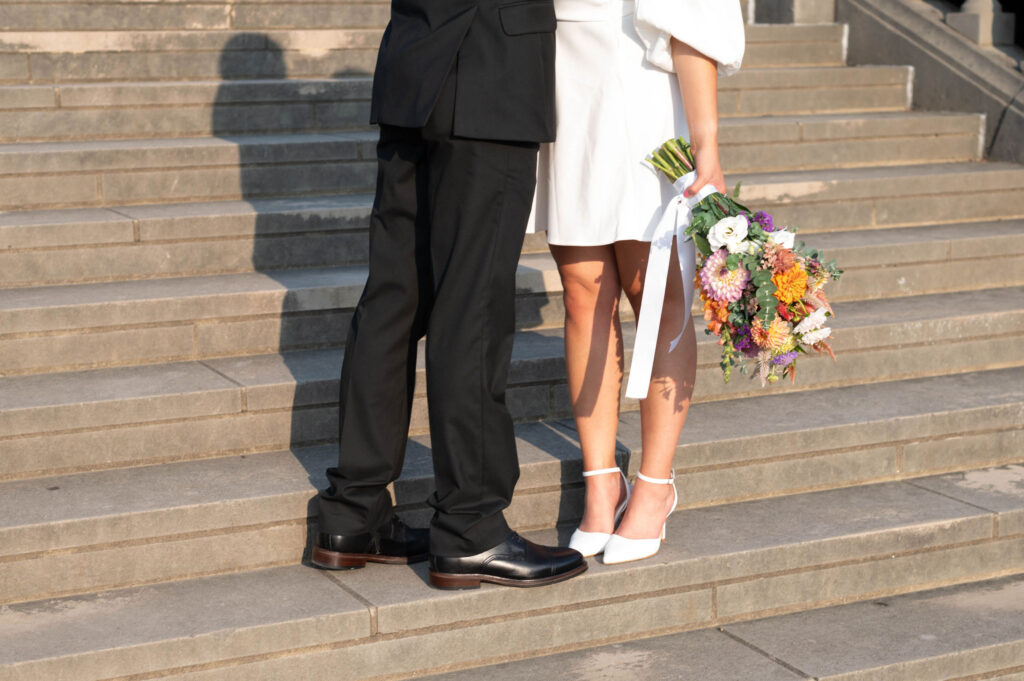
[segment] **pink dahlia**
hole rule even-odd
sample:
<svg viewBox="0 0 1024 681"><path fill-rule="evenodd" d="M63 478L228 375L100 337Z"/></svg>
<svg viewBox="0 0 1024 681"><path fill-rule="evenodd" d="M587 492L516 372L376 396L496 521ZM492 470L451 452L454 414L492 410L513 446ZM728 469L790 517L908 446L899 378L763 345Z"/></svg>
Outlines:
<svg viewBox="0 0 1024 681"><path fill-rule="evenodd" d="M724 248L718 250L707 258L700 272L700 278L705 292L714 300L732 302L739 300L751 276L745 267L740 266L733 270L729 270L726 264L728 253Z"/></svg>

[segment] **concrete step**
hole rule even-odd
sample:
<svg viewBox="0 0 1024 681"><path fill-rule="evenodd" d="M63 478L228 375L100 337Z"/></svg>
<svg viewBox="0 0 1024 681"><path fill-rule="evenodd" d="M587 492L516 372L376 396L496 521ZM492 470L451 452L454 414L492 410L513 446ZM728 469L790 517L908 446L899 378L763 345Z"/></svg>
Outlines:
<svg viewBox="0 0 1024 681"><path fill-rule="evenodd" d="M726 178L730 187L742 180L741 201L773 214L777 223L801 226L815 225L822 230L841 230L869 226L881 228L980 220L1024 217L1024 165L999 163L946 163L914 166L888 166L768 173L733 174Z"/></svg>
<svg viewBox="0 0 1024 681"><path fill-rule="evenodd" d="M137 82L10 86L0 87L0 142L22 142L91 139L189 137L204 135L332 131L366 127L369 117L370 77L343 77L335 79L290 79L176 82Z"/></svg>
<svg viewBox="0 0 1024 681"><path fill-rule="evenodd" d="M984 116L957 114L927 114L919 112L865 113L723 119L720 126L720 152L723 165L730 173L783 171L796 168L802 170L841 168L961 161L975 161L983 159Z"/></svg>
<svg viewBox="0 0 1024 681"><path fill-rule="evenodd" d="M727 405L695 404L677 451L676 464L681 510L1019 462L1024 432L1014 418L1024 404L1023 369L1016 369L817 390L795 395L770 395L732 400ZM166 462L166 456L182 456L171 441L126 468L62 474L1 482L5 556L86 547L176 535L177 529L193 523L196 530L227 532L237 525L303 521L310 498L326 485L324 470L336 462L336 446L297 447L284 451L256 452L202 460ZM577 522L582 512L581 462L577 437L571 419L516 425L521 474L516 497L508 511L509 522L523 531ZM423 501L433 489L430 436L414 436L408 447L404 472L391 489L399 509L411 522L427 524L431 513ZM642 448L639 414L623 413L619 426L617 459L632 475L639 467ZM819 422L809 425L802 417L809 409L819 414ZM784 437L788 448L781 454L771 445ZM302 543L287 548L295 558L302 554ZM743 427L735 425L736 414L742 415ZM119 497L117 490L138 490Z"/></svg>
<svg viewBox="0 0 1024 681"><path fill-rule="evenodd" d="M368 247L367 228L373 195L352 195L177 204L0 213L0 288L31 285L259 271L366 263ZM523 253L548 252L545 234L528 234L523 244Z"/></svg>
<svg viewBox="0 0 1024 681"><path fill-rule="evenodd" d="M0 186L5 192L0 208L118 205L193 200L255 198L291 195L373 191L376 172L376 131L340 132L336 133L140 140L122 140L0 145Z"/></svg>
<svg viewBox="0 0 1024 681"><path fill-rule="evenodd" d="M344 342L352 312L367 278L366 265L280 270L0 290L0 376L265 353L309 348L338 347ZM830 299L837 302L905 297L1024 285L1024 220L810 234L807 239L846 268L843 280L831 285ZM167 259L217 264L218 250L226 262L252 268L253 261L267 267L271 256L260 255L294 244L295 249L272 257L320 257L309 252L312 246L333 253L356 242L358 252L365 252L364 234L341 232L295 238L144 244L103 247L98 258L91 248L0 253L8 287L32 278L102 274L106 262L112 267L104 276L161 276L168 272ZM564 316L561 282L553 259L547 252L522 254L517 279L517 327L526 332L561 326ZM529 249L543 249L543 235L528 241ZM628 304L623 303L623 319L632 319ZM959 276L949 277L949 267L956 266Z"/></svg>
<svg viewBox="0 0 1024 681"><path fill-rule="evenodd" d="M50 34L60 32L170 30L200 29L211 32L219 31L268 30L280 28L381 28L389 21L390 3L366 0L358 2L338 2L327 5L303 2L165 2L154 5L141 2L35 2L3 3L0 31L16 34L7 38L8 43L18 44L16 35L21 32Z"/></svg>
<svg viewBox="0 0 1024 681"><path fill-rule="evenodd" d="M177 81L186 80L303 77L328 77L340 74L372 74L385 21L378 21L374 27L352 27L339 18L347 11L344 4L334 7L320 4L307 6L316 16L304 20L287 5L280 8L264 5L263 10L283 12L291 23L313 23L309 28L259 27L205 30L105 30L99 27L82 30L11 31L0 34L0 83L56 83L140 80ZM845 27L837 25L801 26L748 26L745 66L756 68L783 66L839 66L845 62ZM378 4L367 10L369 17L387 6ZM139 12L144 21L149 13Z"/></svg>
<svg viewBox="0 0 1024 681"><path fill-rule="evenodd" d="M0 142L62 141L66 140L193 137L203 135L333 131L366 127L369 117L370 77L343 77L335 79L293 79L175 82L135 82L52 85L0 86Z"/></svg>
<svg viewBox="0 0 1024 681"><path fill-rule="evenodd" d="M0 197L0 210L121 205L179 201L192 201L365 191L374 187L376 131L349 132L67 142L46 142L0 145L0 187L9 191ZM721 150L724 166L732 173L873 165L901 165L980 160L983 116L902 112L781 117L740 118L723 121Z"/></svg>
<svg viewBox="0 0 1024 681"><path fill-rule="evenodd" d="M809 678L827 681L866 681L870 679L909 679L931 681L970 677L1009 681L1021 678L1019 663L1024 657L1024 578L1017 576L775 617L704 630L613 644L537 658L427 677L422 681L469 681L485 677L497 681L522 681L539 678L600 679L613 670L627 670L632 681L658 681L676 679L786 681Z"/></svg>
<svg viewBox="0 0 1024 681"><path fill-rule="evenodd" d="M609 567L592 560L587 574L558 586L509 594L500 587L445 593L426 586L426 566L375 566L347 573L324 573L298 565L11 605L0 614L2 668L9 681L45 678L59 673L69 681L91 681L139 675L214 681L255 678L364 679L381 676L396 678L666 632L727 625L751 619L1020 574L1024 557L1024 502L1012 489L1024 481L1024 466L1009 466L904 482L884 483L680 512L670 518L668 541L654 560ZM88 562L88 552L63 552L52 568L36 564L35 579L76 574L152 581L155 572L183 563L193 570L210 555L209 545L193 547L185 534L161 556L162 545L150 544L134 575L123 560L109 560L117 571L71 570L69 562ZM269 527L253 538L238 534L235 555L254 557L275 541ZM535 541L563 541L570 528L530 534ZM0 568L12 576L21 561L8 561ZM217 536L216 545L225 551L229 540Z"/></svg>
<svg viewBox="0 0 1024 681"><path fill-rule="evenodd" d="M0 142L20 142L294 132L321 132L365 126L369 118L370 77L345 77L336 79L219 80L187 82L130 82L0 86ZM722 116L739 116L866 111L901 111L909 107L910 68L904 67L836 67L782 68L743 71L720 82L719 107Z"/></svg>
<svg viewBox="0 0 1024 681"><path fill-rule="evenodd" d="M768 67L749 70L743 69L732 76L719 81L718 107L722 117L800 114L818 114L834 112L899 111L909 109L912 98L912 68L903 66Z"/></svg>
<svg viewBox="0 0 1024 681"><path fill-rule="evenodd" d="M340 348L209 360L0 378L0 438L5 454L0 466L0 478L40 476L60 472L317 445L337 440L338 380L344 353ZM740 374L724 384L718 365L719 348L712 338L698 333L698 367L694 401L698 403L931 376L953 375L1024 364L1020 341L1024 331L1024 299L1021 288L907 298L881 302L837 304L833 338L839 362L815 355L802 358L796 384L780 383L767 390ZM564 346L560 330L519 333L515 340L507 400L512 415L521 422L572 415L565 383ZM410 430L422 434L428 430L424 367L420 359ZM633 342L632 324L624 323L627 370ZM637 409L636 401L625 400L625 411Z"/></svg>

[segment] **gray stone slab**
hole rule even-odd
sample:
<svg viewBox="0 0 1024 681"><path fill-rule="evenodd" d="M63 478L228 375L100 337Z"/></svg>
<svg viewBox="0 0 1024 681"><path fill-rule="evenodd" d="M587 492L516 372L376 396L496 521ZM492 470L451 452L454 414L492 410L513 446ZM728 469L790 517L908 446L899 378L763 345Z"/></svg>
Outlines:
<svg viewBox="0 0 1024 681"><path fill-rule="evenodd" d="M264 570L7 606L0 609L0 661L5 679L21 680L57 677L74 668L74 679L97 679L154 672L185 663L198 664L362 638L370 634L370 617L367 608L319 571L297 566Z"/></svg>
<svg viewBox="0 0 1024 681"><path fill-rule="evenodd" d="M925 164L913 166L893 166L750 174L727 178L730 186L737 180L743 179L743 199L751 204L802 201L831 201L898 196L901 202L917 204L907 200L907 195L927 195L984 191L1016 190L1024 183L1024 169L1015 164L987 162L983 163L959 163Z"/></svg>
<svg viewBox="0 0 1024 681"><path fill-rule="evenodd" d="M519 612L536 607L548 607L722 581L749 579L763 574L812 567L833 562L884 556L895 551L910 551L991 537L990 514L954 500L906 484L883 484L680 512L669 518L668 539L654 560L608 567L594 561L586 575L541 592L526 592L512 602L501 589L486 589L476 592L434 592L425 584L423 567L392 571L396 574L384 584L369 571L347 573L342 578L345 584L377 607L380 632L389 632ZM556 541L555 532L538 534L537 540Z"/></svg>
<svg viewBox="0 0 1024 681"><path fill-rule="evenodd" d="M836 679L863 681L891 678L941 679L993 674L1019 666L1024 657L1024 580L1019 576L982 583L882 599L751 622L727 625L725 631L817 679Z"/></svg>
<svg viewBox="0 0 1024 681"><path fill-rule="evenodd" d="M239 387L206 367L196 363L175 364L98 370L74 373L2 378L0 382L0 435L7 436L105 426L206 415L234 413L241 410L241 392Z"/></svg>
<svg viewBox="0 0 1024 681"><path fill-rule="evenodd" d="M5 332L10 333L125 325L286 312L297 312L313 309L354 307L365 280L365 267L343 267L339 268L149 280L101 284L13 289L0 292L0 313L3 317Z"/></svg>
<svg viewBox="0 0 1024 681"><path fill-rule="evenodd" d="M4 31L35 30L109 30L183 28L202 27L206 29L224 29L230 26L229 5L213 5L174 3L153 7L125 5L102 5L96 8L78 5L41 3L8 6L0 26Z"/></svg>
<svg viewBox="0 0 1024 681"><path fill-rule="evenodd" d="M1016 463L1007 466L949 474L944 476L927 478L913 481L915 485L944 494L998 514L998 530L1000 535L1007 536L1024 534L1024 465ZM1015 447L1010 456L1021 454L1020 437L1007 441Z"/></svg>
<svg viewBox="0 0 1024 681"><path fill-rule="evenodd" d="M9 53L0 55L0 79L7 81L27 81L29 77L29 60L27 55Z"/></svg>
<svg viewBox="0 0 1024 681"><path fill-rule="evenodd" d="M336 447L321 447L289 452L275 452L61 476L4 483L0 511L0 535L5 556L49 550L173 535L183 531L200 532L240 526L306 518L308 502L317 489L327 486L323 471L337 461Z"/></svg>
<svg viewBox="0 0 1024 681"><path fill-rule="evenodd" d="M49 86L16 86L8 85L0 88L0 109L30 109L51 107L56 105L56 92L54 88Z"/></svg>
<svg viewBox="0 0 1024 681"><path fill-rule="evenodd" d="M376 47L346 48L344 44L353 42L352 36L333 36L333 42L342 44L340 48L301 52L303 41L309 42L309 35L296 35L292 41L297 46L289 50L242 50L223 53L219 50L183 52L150 52L133 51L66 53L60 52L32 53L29 57L33 81L37 83L60 83L105 81L208 80L219 78L226 74L231 78L279 78L283 73L300 78L325 78L333 75L366 76L371 74L375 65ZM355 43L379 43L381 31L369 31ZM12 64L12 70L19 67L27 79L27 72L23 54L18 56L22 62ZM268 36L279 43L290 36L273 33ZM339 31L326 31L335 35Z"/></svg>
<svg viewBox="0 0 1024 681"><path fill-rule="evenodd" d="M67 211L31 211L0 213L0 250L96 244L127 243L134 241L132 220L107 209L87 208Z"/></svg>
<svg viewBox="0 0 1024 681"><path fill-rule="evenodd" d="M977 133L962 135L944 135L933 137L917 137L818 142L798 142L791 145L792 153L780 156L773 144L722 145L722 165L731 173L750 171L757 172L773 170L835 168L884 165L895 163L949 162L979 160L980 154Z"/></svg>
<svg viewBox="0 0 1024 681"><path fill-rule="evenodd" d="M723 92L720 96L720 115L724 117L732 115L760 115L858 111L905 111L909 104L908 89L905 84L895 85L802 89L775 89ZM756 75L769 69L757 69L749 72Z"/></svg>
<svg viewBox="0 0 1024 681"><path fill-rule="evenodd" d="M694 679L709 681L735 681L740 678L761 681L786 681L803 678L748 647L717 631L696 631L673 635L615 644L428 677L423 677L423 681L474 681L484 677L496 681L534 681L539 678L572 681L656 681Z"/></svg>
<svg viewBox="0 0 1024 681"><path fill-rule="evenodd" d="M143 241L205 237L246 236L344 230L362 230L367 228L372 201L372 195L338 195L336 196L253 200L249 201L131 206L117 209L123 214L137 220L139 224L140 237Z"/></svg>
<svg viewBox="0 0 1024 681"><path fill-rule="evenodd" d="M747 91L792 88L809 89L821 87L829 88L838 86L851 87L874 85L896 85L905 86L910 76L910 69L904 66L889 66L822 67L808 68L768 68L755 71L741 70L730 77L720 80L719 91L742 90Z"/></svg>
<svg viewBox="0 0 1024 681"><path fill-rule="evenodd" d="M348 100L369 100L371 80L362 76L332 79L261 79L239 81L221 80L184 82L148 82L65 84L55 88L60 95L61 106L65 108L172 105L249 104L263 102L293 102L299 100L310 102L334 102Z"/></svg>
<svg viewBox="0 0 1024 681"><path fill-rule="evenodd" d="M250 135L173 139L111 140L68 142L42 142L29 145L17 144L0 144L0 175L33 173L42 174L67 172L158 169L215 165L294 163L306 163L320 161L346 161L359 159L363 148L376 143L377 131L344 132L277 135Z"/></svg>
<svg viewBox="0 0 1024 681"><path fill-rule="evenodd" d="M178 677L183 681L239 681L259 675L268 679L299 677L316 681L352 681L388 674L400 677L440 671L457 666L474 666L512 657L541 655L569 647L596 643L611 637L631 638L656 629L668 621L676 623L678 628L705 626L710 610L710 592L700 591L656 596L641 600L601 603L581 610L541 613L531 617L488 621L473 626L431 631L415 636L392 638L326 651L315 650L304 654L184 674ZM595 622L605 623L600 628L594 627Z"/></svg>

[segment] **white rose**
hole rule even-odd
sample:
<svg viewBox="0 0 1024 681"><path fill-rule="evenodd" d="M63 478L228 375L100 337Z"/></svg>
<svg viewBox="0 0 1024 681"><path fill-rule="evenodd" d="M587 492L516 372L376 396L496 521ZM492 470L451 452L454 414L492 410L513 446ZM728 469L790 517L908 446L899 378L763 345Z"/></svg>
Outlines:
<svg viewBox="0 0 1024 681"><path fill-rule="evenodd" d="M722 219L712 227L708 235L708 240L713 250L717 250L726 246L730 252L735 252L739 245L747 239L749 225L746 216L741 216L727 217Z"/></svg>
<svg viewBox="0 0 1024 681"><path fill-rule="evenodd" d="M768 233L769 240L788 249L792 249L795 242L795 234L787 230L784 229Z"/></svg>

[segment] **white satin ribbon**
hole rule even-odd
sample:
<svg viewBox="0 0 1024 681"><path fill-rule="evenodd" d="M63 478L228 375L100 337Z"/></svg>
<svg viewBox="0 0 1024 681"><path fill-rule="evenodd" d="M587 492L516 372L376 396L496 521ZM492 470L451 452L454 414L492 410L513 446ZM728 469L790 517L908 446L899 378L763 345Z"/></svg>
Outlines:
<svg viewBox="0 0 1024 681"><path fill-rule="evenodd" d="M657 345L664 302L673 238L675 238L685 300L685 312L682 331L669 345L669 352L674 350L685 332L693 302L696 250L692 239L684 233L692 221L692 210L699 202L717 191L712 185L704 185L694 197L686 198L682 193L697 179L695 170L679 178L673 185L678 194L668 204L652 238L646 273L626 394L627 398L642 399L647 397Z"/></svg>

